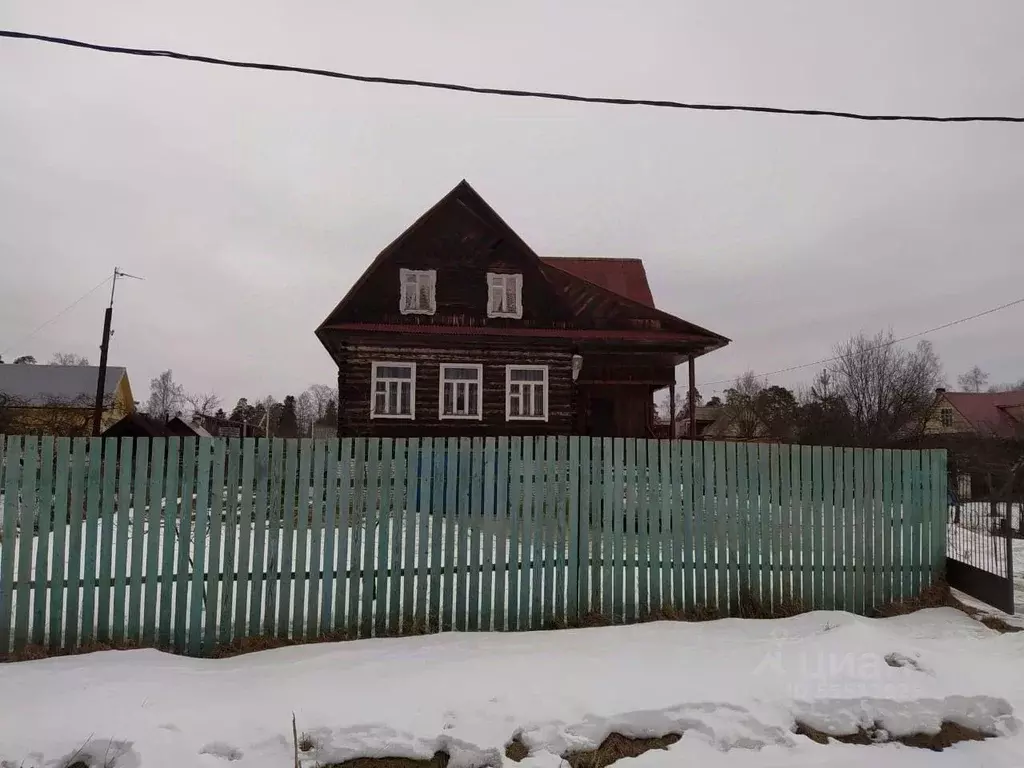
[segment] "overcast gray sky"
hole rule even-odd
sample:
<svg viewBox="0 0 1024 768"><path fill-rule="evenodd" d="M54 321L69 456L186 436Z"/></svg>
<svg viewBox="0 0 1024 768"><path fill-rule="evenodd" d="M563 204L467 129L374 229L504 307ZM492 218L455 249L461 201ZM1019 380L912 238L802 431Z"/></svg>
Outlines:
<svg viewBox="0 0 1024 768"><path fill-rule="evenodd" d="M927 125L578 105L426 91L87 52L30 42L0 39L0 350L46 358L60 350L97 357L106 291L99 291L33 338L21 340L118 266L147 280L119 285L110 363L126 365L138 399L146 399L150 379L168 367L188 390L216 390L228 409L239 396L285 395L334 378L334 368L312 332L381 248L462 178L466 178L540 255L643 257L659 307L733 338L734 344L699 361L699 383L810 362L852 333L892 326L897 335L916 332L1024 296L1024 125ZM166 3L5 0L0 7L0 27L99 41L376 74L590 94L879 112L1024 114L1024 4L1020 0L726 1L547 0L394 2L225 0ZM1024 305L932 335L950 379L977 362L998 382L1024 378ZM790 385L811 377L813 370L777 378Z"/></svg>

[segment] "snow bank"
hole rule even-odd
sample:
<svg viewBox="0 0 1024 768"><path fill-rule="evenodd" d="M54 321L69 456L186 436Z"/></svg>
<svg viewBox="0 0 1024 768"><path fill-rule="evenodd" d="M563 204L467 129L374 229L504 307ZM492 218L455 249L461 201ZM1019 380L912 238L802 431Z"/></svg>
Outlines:
<svg viewBox="0 0 1024 768"><path fill-rule="evenodd" d="M722 758L759 765L916 765L933 755L897 745L862 747L816 744L792 731L796 719L829 733L852 732L859 725L877 723L897 734L935 730L944 718L1002 735L983 743L958 745L942 756L947 765L1024 766L1024 738L1016 718L1024 705L1024 634L1000 635L952 609L936 609L877 621L838 612L817 612L771 622L733 619L697 624L669 622L553 632L446 634L284 648L220 661L179 657L148 650L110 652L1 666L0 760L26 768L64 766L72 754L97 768L134 768L237 765L280 768L292 762L291 716L314 747L303 755L304 768L361 756L429 757L441 749L451 754L451 768L500 767L505 744L518 732L533 753L521 768L554 767L563 752L596 747L612 731L631 736L685 735L666 752L648 752L629 768L647 768L661 761L698 760L691 764L714 765Z"/></svg>

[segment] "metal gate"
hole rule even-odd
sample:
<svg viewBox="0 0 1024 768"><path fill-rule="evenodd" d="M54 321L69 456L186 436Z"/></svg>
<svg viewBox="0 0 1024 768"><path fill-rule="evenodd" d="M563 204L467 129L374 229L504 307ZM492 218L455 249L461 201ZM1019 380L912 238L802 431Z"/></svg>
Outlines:
<svg viewBox="0 0 1024 768"><path fill-rule="evenodd" d="M947 542L947 579L950 586L1009 614L1013 614L1015 606L1013 548L1014 538L1021 530L1024 503L1019 500L961 501L952 490L950 496Z"/></svg>

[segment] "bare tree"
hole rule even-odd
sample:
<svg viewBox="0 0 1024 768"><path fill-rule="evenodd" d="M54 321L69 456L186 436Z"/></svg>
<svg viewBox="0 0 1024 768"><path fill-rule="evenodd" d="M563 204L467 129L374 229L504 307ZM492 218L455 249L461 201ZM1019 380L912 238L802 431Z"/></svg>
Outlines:
<svg viewBox="0 0 1024 768"><path fill-rule="evenodd" d="M208 415L219 408L221 403L219 396L211 392L206 393L188 393L184 394L184 400L187 404L191 412L192 417L198 414Z"/></svg>
<svg viewBox="0 0 1024 768"><path fill-rule="evenodd" d="M308 436L311 432L312 425L319 415L316 410L316 407L313 396L309 389L295 398L294 409L297 425L297 431L300 436Z"/></svg>
<svg viewBox="0 0 1024 768"><path fill-rule="evenodd" d="M147 408L148 412L151 417L167 421L180 411L184 403L184 395L183 388L173 380L172 370L168 369L150 381L151 392Z"/></svg>
<svg viewBox="0 0 1024 768"><path fill-rule="evenodd" d="M72 353L57 352L51 358L49 364L53 365L70 366L90 366L88 358Z"/></svg>
<svg viewBox="0 0 1024 768"><path fill-rule="evenodd" d="M987 385L990 377L988 373L982 370L979 366L976 365L969 370L958 377L958 385L964 392L979 393L983 391Z"/></svg>
<svg viewBox="0 0 1024 768"><path fill-rule="evenodd" d="M324 417L328 403L336 398L336 393L335 388L327 385L315 384L309 387L307 392L312 399L315 411L315 419L319 420Z"/></svg>
<svg viewBox="0 0 1024 768"><path fill-rule="evenodd" d="M836 394L844 402L849 413L854 442L866 446L881 446L918 425L933 402L935 389L943 384L941 364L930 342L922 339L912 351L897 345L890 329L870 337L860 334L835 347L835 360L830 363L827 370Z"/></svg>
<svg viewBox="0 0 1024 768"><path fill-rule="evenodd" d="M15 409L21 404L17 399L0 391L0 435L7 433L14 424L17 416Z"/></svg>

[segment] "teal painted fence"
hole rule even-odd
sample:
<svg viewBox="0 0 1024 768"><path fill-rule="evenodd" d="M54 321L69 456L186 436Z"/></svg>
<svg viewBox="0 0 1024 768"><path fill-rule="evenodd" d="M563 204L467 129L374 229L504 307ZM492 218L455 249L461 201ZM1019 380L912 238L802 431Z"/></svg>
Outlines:
<svg viewBox="0 0 1024 768"><path fill-rule="evenodd" d="M942 575L946 533L946 459L943 451L893 451L757 444L558 437L297 440L149 439L116 440L0 437L0 655L33 644L64 651L96 643L152 645L198 656L248 636L272 635L298 639L329 635L364 637L413 632L540 629L596 613L618 623L706 607L734 616L753 603L772 610L798 601L806 607L864 612L886 602L911 597Z"/></svg>

